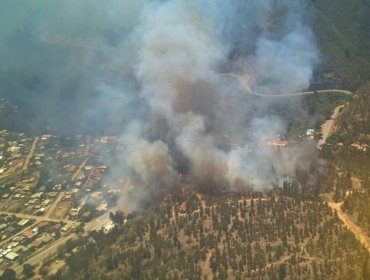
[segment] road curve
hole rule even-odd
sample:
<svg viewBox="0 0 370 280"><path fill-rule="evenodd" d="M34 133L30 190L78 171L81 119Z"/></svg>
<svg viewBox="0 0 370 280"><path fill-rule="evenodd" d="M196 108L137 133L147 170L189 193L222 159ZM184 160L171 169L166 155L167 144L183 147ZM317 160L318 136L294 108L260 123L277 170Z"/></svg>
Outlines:
<svg viewBox="0 0 370 280"><path fill-rule="evenodd" d="M242 85L246 92L256 96L265 97L289 97L298 96L309 95L317 93L327 93L334 92L346 94L348 95L352 95L352 92L350 91L345 90L341 89L331 89L323 90L311 91L307 91L292 93L272 94L266 94L260 93L255 91L249 86L248 81L245 77L232 73L227 73L223 74L219 74L219 75L232 77L238 80L241 85Z"/></svg>
<svg viewBox="0 0 370 280"><path fill-rule="evenodd" d="M359 241L368 251L370 254L370 239L364 231L352 221L348 215L343 211L341 207L343 203L343 202L336 203L332 201L329 197L324 197L324 199L328 204L328 206L336 212L339 219L343 222L344 226L348 228L354 235Z"/></svg>

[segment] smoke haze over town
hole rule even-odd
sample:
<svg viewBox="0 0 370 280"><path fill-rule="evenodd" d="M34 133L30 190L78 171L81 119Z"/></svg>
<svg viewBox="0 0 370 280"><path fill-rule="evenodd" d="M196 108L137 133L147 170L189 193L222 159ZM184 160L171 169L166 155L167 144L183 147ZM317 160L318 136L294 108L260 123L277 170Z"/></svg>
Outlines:
<svg viewBox="0 0 370 280"><path fill-rule="evenodd" d="M3 93L13 92L9 99L20 108L20 114L29 118L21 126L34 133L51 131L63 134L82 132L93 134L120 134L123 151L119 156L121 160L112 167L112 181L123 175L131 182L124 188L134 187L140 199L148 199L152 196L163 193L179 182L178 173L188 174L197 188L207 191L250 189L262 190L280 182L283 176L293 176L296 169L307 169L319 162L313 145L305 144L288 153L266 148L266 141L287 134L287 123L270 111L277 104L284 110L299 110L299 98L292 100L281 100L251 97L235 78L219 74L234 73L245 76L250 87L264 93L295 92L307 89L312 79L314 68L320 59L314 36L309 25L309 18L299 1L253 1L183 1L179 0L159 1L140 0L78 1L66 0L35 10L31 16L12 30L0 45L2 58L1 87Z"/></svg>

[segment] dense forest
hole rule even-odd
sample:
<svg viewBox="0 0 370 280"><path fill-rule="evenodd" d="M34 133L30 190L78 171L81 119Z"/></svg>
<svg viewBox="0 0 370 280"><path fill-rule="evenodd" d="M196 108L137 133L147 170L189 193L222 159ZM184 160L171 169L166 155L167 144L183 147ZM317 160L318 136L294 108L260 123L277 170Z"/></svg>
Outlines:
<svg viewBox="0 0 370 280"><path fill-rule="evenodd" d="M361 88L356 92L351 101L346 105L337 122L336 132L330 137L326 146L323 150L323 155L330 163L327 168L326 181L328 187L328 191L333 193L333 198L335 202L342 203L342 208L370 237L370 209L369 205L370 201L370 86L368 85Z"/></svg>
<svg viewBox="0 0 370 280"><path fill-rule="evenodd" d="M207 197L191 192L167 196L163 201L152 207L142 215L130 219L124 224L124 216L118 217L112 214L116 227L107 234L96 232L69 243L61 252L59 257L66 258L66 267L49 279L213 279L366 279L368 272L368 253L348 230L344 229L335 213L320 199L305 199L297 193L292 183L286 183L283 189L276 189L264 195L236 194L217 197Z"/></svg>
<svg viewBox="0 0 370 280"><path fill-rule="evenodd" d="M314 28L322 54L321 69L322 73L329 72L334 73L334 77L337 77L340 81L340 85L347 88L356 89L370 81L370 58L369 54L370 48L370 20L369 16L370 10L370 4L368 0L352 0L354 1L338 0L334 1L330 0L309 0L309 6L312 10L312 21Z"/></svg>

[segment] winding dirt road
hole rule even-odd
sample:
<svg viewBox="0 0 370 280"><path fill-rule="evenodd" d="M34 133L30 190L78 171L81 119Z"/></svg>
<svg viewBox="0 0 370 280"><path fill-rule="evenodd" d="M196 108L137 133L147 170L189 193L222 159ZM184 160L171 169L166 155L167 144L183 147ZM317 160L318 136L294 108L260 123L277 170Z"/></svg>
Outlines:
<svg viewBox="0 0 370 280"><path fill-rule="evenodd" d="M352 95L352 92L346 90L338 89L332 89L313 91L307 91L292 93L272 94L264 94L257 92L253 90L252 89L248 83L249 79L249 76L244 77L233 73L227 73L225 74L219 74L222 76L227 76L232 77L238 80L241 85L242 85L246 92L256 96L265 97L289 97L298 96L309 95L317 93L327 93L334 92L341 93L349 95Z"/></svg>
<svg viewBox="0 0 370 280"><path fill-rule="evenodd" d="M364 231L351 220L351 219L341 208L343 202L337 203L333 202L329 197L325 197L325 201L327 202L329 207L334 210L337 214L339 219L343 222L344 226L348 228L366 249L370 252L370 239ZM292 93L274 94L264 94L256 92L252 90L248 83L249 77L244 77L231 73L226 74L220 74L224 76L229 76L234 78L238 80L243 87L247 93L258 96L263 97L284 97L297 96L308 95L316 93L325 93L336 92L350 95L354 94L352 92L345 90L337 89L333 89L313 91L308 91ZM345 105L340 106L336 107L330 119L325 122L322 126L322 139L320 139L317 145L317 148L320 149L330 135L333 129L335 122L340 113L341 108Z"/></svg>
<svg viewBox="0 0 370 280"><path fill-rule="evenodd" d="M307 95L311 95L317 93L342 93L348 95L354 94L350 91L339 89L332 89L313 91L306 91L293 93L271 94L263 94L255 91L250 87L249 82L249 76L242 76L232 73L228 73L224 74L219 74L223 76L228 76L237 79L247 93L257 96L262 97L290 97ZM343 108L343 105L339 105L341 106L336 107L330 119L325 122L322 126L322 138L318 141L317 148L321 149L323 144L325 144L326 140L330 136L334 126L336 118L339 116L341 108Z"/></svg>
<svg viewBox="0 0 370 280"><path fill-rule="evenodd" d="M370 254L370 239L364 231L352 221L350 217L341 209L343 202L336 203L327 197L326 196L325 200L328 204L328 206L334 210L337 214L339 218L344 224L354 235L360 242L369 252Z"/></svg>

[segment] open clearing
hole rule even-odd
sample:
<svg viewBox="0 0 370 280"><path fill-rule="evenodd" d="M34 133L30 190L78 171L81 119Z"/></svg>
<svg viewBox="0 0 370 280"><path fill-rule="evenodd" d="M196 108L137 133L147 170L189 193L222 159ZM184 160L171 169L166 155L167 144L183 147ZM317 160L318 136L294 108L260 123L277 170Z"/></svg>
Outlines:
<svg viewBox="0 0 370 280"><path fill-rule="evenodd" d="M58 203L58 204L50 215L51 218L58 219L64 219L64 218L66 215L72 204L70 200L65 200L67 201L62 201Z"/></svg>

